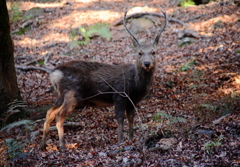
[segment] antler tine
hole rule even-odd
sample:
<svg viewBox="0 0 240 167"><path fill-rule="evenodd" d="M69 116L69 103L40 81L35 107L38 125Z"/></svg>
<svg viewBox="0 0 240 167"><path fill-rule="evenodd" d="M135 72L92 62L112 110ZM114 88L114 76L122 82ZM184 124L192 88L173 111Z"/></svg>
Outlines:
<svg viewBox="0 0 240 167"><path fill-rule="evenodd" d="M132 37L133 41L134 39L135 41L138 45L139 47L140 45L137 39L136 38L130 31L127 27L126 24L126 17L128 10L129 9L127 9L124 14L124 16L123 20L124 26L127 31Z"/></svg>
<svg viewBox="0 0 240 167"><path fill-rule="evenodd" d="M153 45L155 45L155 43L158 43L159 39L161 35L161 34L165 28L167 23L167 19L166 12L164 12L160 7L160 9L164 16L165 20L164 25L161 30L160 30L158 34L154 40Z"/></svg>

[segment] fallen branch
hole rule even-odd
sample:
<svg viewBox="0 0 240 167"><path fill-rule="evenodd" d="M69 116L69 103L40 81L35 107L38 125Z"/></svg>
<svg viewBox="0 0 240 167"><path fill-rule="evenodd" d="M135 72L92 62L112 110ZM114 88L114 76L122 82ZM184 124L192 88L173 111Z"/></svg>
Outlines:
<svg viewBox="0 0 240 167"><path fill-rule="evenodd" d="M15 65L15 68L23 70L39 70L44 71L48 73L51 73L52 69L51 70L48 66L48 62L50 58L53 54L51 51L50 53L48 53L38 58L31 61L25 63L21 65ZM44 67L26 66L28 65L38 61L44 58Z"/></svg>
<svg viewBox="0 0 240 167"><path fill-rule="evenodd" d="M42 56L30 61L23 64L22 65L22 66L26 66L39 61L40 60L44 58L44 63L45 66L45 63L48 63L46 62L45 61L48 61L49 59L53 54L51 51L50 53L48 53L44 55L42 55Z"/></svg>
<svg viewBox="0 0 240 167"><path fill-rule="evenodd" d="M216 125L222 122L223 120L224 119L231 114L227 114L211 122L215 125Z"/></svg>
<svg viewBox="0 0 240 167"><path fill-rule="evenodd" d="M50 69L46 67L47 68L42 67L28 66L15 65L15 68L23 70L39 70L44 71L48 73L51 73L52 69Z"/></svg>
<svg viewBox="0 0 240 167"><path fill-rule="evenodd" d="M30 136L30 140L33 141L36 139L36 138L40 133L41 132L45 129L40 129L38 130L37 130L33 132L31 132ZM65 122L63 126L66 127L71 127L72 128L73 127L77 127L81 126L81 123L77 122L67 122L66 124ZM57 130L57 127L55 126L53 126L49 128L49 131L53 131Z"/></svg>
<svg viewBox="0 0 240 167"><path fill-rule="evenodd" d="M184 21L187 22L192 21L200 18L206 16L206 14L200 14L202 15L198 15L190 18Z"/></svg>
<svg viewBox="0 0 240 167"><path fill-rule="evenodd" d="M126 19L134 18L138 18L143 16L146 15L150 15L160 17L164 17L164 15L154 12L141 12L139 13L135 13L127 16ZM167 16L167 20L170 22L175 22L184 26L189 27L189 25L188 24L181 21L180 20L168 17ZM123 20L122 18L118 20L112 25L116 26L120 26L119 25L123 24Z"/></svg>

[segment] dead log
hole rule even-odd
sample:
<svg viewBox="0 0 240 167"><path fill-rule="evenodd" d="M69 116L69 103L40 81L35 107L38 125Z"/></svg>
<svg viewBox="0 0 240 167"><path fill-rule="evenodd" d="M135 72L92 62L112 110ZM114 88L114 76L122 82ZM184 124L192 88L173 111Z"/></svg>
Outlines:
<svg viewBox="0 0 240 167"><path fill-rule="evenodd" d="M137 18L141 17L145 15L150 15L159 17L163 17L164 19L164 15L162 14L161 14L154 12L141 12L139 13L135 13L127 16L126 18L127 20L131 18ZM189 26L188 24L181 21L180 20L168 17L167 16L167 20L170 22L174 22L182 25L186 27L190 27ZM113 26L118 26L122 24L123 24L123 20L122 18L118 20L114 23L113 22Z"/></svg>

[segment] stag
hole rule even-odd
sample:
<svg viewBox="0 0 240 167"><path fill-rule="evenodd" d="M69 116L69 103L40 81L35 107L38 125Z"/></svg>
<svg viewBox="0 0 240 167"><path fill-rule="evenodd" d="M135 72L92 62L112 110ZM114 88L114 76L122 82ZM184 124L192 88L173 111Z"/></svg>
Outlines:
<svg viewBox="0 0 240 167"><path fill-rule="evenodd" d="M50 123L55 119L59 137L60 147L62 150L66 149L65 145L63 124L67 115L72 112L75 108L85 106L99 107L114 106L115 108L115 112L118 124L118 143L123 142L123 124L126 114L129 126L129 138L133 140L133 121L135 113L135 109L134 106L148 93L153 82L154 73L156 66L155 54L157 49L157 45L161 34L165 28L167 23L166 13L162 11L165 19L164 25L162 27L159 31L153 42L149 44L140 44L136 37L130 32L126 25L126 19L127 11L125 11L123 21L124 26L128 33L130 34L133 44L137 51L137 59L135 64L131 64L113 65L95 62L77 61L72 61L61 65L55 68L50 75L51 82L58 94L58 97L53 107L48 110L46 116L46 120L44 124L43 136L41 141L40 148L44 149L46 146L46 136L49 131ZM124 96L121 92L124 92Z"/></svg>

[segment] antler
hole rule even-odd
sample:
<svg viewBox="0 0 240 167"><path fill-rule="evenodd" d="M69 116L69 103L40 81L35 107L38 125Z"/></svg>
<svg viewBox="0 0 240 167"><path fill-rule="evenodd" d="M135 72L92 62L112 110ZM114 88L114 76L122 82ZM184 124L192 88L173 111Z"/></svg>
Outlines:
<svg viewBox="0 0 240 167"><path fill-rule="evenodd" d="M167 23L167 19L166 12L164 12L160 7L160 9L162 12L164 16L165 20L164 25L157 35L155 39L154 40L153 45L158 44L159 39L161 34L165 28Z"/></svg>
<svg viewBox="0 0 240 167"><path fill-rule="evenodd" d="M124 14L124 16L123 20L124 26L128 33L132 36L132 40L134 40L138 45L139 47L140 45L137 39L130 31L127 27L126 24L126 17L128 10L129 9L127 9Z"/></svg>

